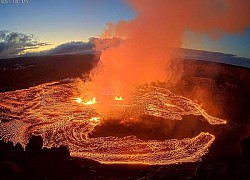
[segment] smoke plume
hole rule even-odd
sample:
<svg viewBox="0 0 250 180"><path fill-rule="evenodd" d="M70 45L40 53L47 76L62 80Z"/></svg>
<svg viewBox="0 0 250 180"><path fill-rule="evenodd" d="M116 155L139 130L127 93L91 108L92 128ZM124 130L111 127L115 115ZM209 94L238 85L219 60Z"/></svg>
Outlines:
<svg viewBox="0 0 250 180"><path fill-rule="evenodd" d="M101 94L107 92L117 95L125 96L129 94L133 86L137 84L149 83L155 81L162 81L173 82L178 80L181 70L175 66L175 60L171 58L173 47L182 47L182 35L186 30L190 30L208 35L212 38L218 38L225 33L244 33L244 31L250 24L250 1L246 0L210 0L208 1L202 0L128 0L127 3L136 11L137 15L134 19L127 21L122 20L116 24L109 22L105 31L100 38L121 38L123 40L113 46L102 51L99 64L91 73L90 91L95 95Z"/></svg>

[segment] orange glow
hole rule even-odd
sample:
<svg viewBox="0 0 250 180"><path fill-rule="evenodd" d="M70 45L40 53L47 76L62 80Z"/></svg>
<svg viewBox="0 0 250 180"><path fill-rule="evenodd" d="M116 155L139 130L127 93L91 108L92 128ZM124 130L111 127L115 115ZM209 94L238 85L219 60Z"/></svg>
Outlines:
<svg viewBox="0 0 250 180"><path fill-rule="evenodd" d="M131 20L126 21L122 20L116 23L107 23L107 27L101 36L102 39L95 44L97 49L102 51L99 63L94 70L90 73L92 86L91 93L96 94L102 94L104 89L110 89L113 93L117 93L128 96L131 90L135 84L141 84L150 83L155 81L168 82L172 84L178 83L183 73L183 68L182 61L173 60L172 55L174 55L173 47L182 47L183 41L183 34L188 30L207 35L213 38L217 38L226 33L231 34L238 33L242 33L250 26L249 13L250 1L242 0L217 0L207 1L201 0L177 1L164 0L160 1L152 0L127 0L128 4L135 10L138 15ZM119 38L127 37L121 41ZM113 40L113 44L110 42Z"/></svg>

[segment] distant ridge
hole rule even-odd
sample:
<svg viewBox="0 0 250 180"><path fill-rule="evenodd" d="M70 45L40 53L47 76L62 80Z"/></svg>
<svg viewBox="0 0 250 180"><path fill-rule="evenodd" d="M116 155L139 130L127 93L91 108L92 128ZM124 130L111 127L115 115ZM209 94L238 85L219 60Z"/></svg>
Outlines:
<svg viewBox="0 0 250 180"><path fill-rule="evenodd" d="M233 54L228 54L220 52L214 52L202 50L187 49L181 48L175 48L173 58L178 58L189 59L207 61L212 62L216 62L220 63L233 65L243 67L250 68L250 59L248 58L243 57L239 57Z"/></svg>
<svg viewBox="0 0 250 180"><path fill-rule="evenodd" d="M172 58L190 59L194 60L198 60L211 62L215 62L225 64L233 65L241 67L250 68L250 58L242 57L238 57L237 55L224 53L220 52L214 52L202 50L189 49L181 48L174 48L174 52L172 56ZM53 52L45 53L31 53L25 54L21 56L9 58L1 58L0 56L0 61L10 59L12 59L24 57L39 57L54 56L75 55L82 55L86 54L92 55L96 54L96 55L100 56L101 51L95 51L92 46L90 46L79 51L79 47L78 46L75 50L73 46L71 49L55 50Z"/></svg>

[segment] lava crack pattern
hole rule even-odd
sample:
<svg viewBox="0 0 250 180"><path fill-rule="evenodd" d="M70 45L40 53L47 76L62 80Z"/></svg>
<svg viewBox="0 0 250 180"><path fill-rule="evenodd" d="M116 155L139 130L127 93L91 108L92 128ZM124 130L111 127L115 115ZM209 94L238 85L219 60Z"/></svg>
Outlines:
<svg viewBox="0 0 250 180"><path fill-rule="evenodd" d="M89 134L93 132L96 126L101 125L102 116L96 112L94 107L82 104L80 99L74 100L77 85L76 82L64 83L55 82L48 83L22 90L0 93L0 138L6 141L10 141L26 145L29 139L33 135L41 135L44 140L44 146L49 147L55 147L63 145L68 147L72 156L88 158L104 163L111 164L169 164L185 162L194 162L200 159L208 150L215 138L212 134L202 132L194 138L159 140L153 140L143 141L134 136L127 136L122 138L110 136L104 137L90 138ZM156 86L140 86L128 101L123 111L122 118L139 118L143 115L147 115L159 117L172 120L181 120L183 115L201 115L212 125L227 123L224 120L208 115L199 105L184 97L178 96L164 88Z"/></svg>

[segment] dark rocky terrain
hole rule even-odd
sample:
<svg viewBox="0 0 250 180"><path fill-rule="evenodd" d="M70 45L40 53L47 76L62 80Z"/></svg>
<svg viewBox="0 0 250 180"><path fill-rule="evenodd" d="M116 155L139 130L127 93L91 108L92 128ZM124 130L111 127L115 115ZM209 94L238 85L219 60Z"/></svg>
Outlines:
<svg viewBox="0 0 250 180"><path fill-rule="evenodd" d="M178 83L171 86L168 88L177 94L180 94L191 99L199 104L211 115L227 120L226 129L222 128L220 133L216 134L216 139L211 151L222 154L237 154L239 151L239 145L240 139L250 135L250 69L236 66L204 61L186 60L183 66L183 74L181 79Z"/></svg>
<svg viewBox="0 0 250 180"><path fill-rule="evenodd" d="M53 179L68 179L82 180L89 179L138 179L142 180L151 179L209 179L250 179L250 137L241 141L241 154L238 156L224 156L214 157L206 156L202 162L181 164L164 166L147 166L125 165L103 165L88 159L79 159L70 157L69 150L65 147L46 149L48 148L42 148L43 142L42 138L39 136L33 136L30 140L25 149L19 144L14 145L10 142L6 143L0 140L0 179L34 179L38 180Z"/></svg>
<svg viewBox="0 0 250 180"><path fill-rule="evenodd" d="M0 92L8 91L26 88L48 82L60 80L66 78L81 77L83 72L87 72L91 69L98 59L99 57L98 55L90 54L85 54L83 55L60 55L52 56L30 57L24 57L9 59L0 59Z"/></svg>

